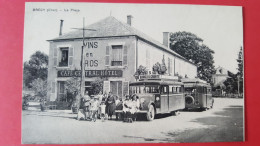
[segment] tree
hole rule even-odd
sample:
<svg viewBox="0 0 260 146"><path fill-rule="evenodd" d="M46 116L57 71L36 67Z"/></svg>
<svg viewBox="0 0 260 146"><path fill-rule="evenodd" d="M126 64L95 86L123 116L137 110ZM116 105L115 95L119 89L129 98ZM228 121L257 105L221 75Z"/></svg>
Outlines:
<svg viewBox="0 0 260 146"><path fill-rule="evenodd" d="M46 54L39 51L38 51L31 55L31 56L29 61L24 62L23 75L23 82L26 87L30 88L32 87L31 84L34 80L40 78L38 79L47 80L48 70L48 56Z"/></svg>
<svg viewBox="0 0 260 146"><path fill-rule="evenodd" d="M243 50L241 46L239 53L238 54L238 59L237 60L238 64L238 68L236 69L238 69L238 73L236 73L242 77L243 77Z"/></svg>
<svg viewBox="0 0 260 146"><path fill-rule="evenodd" d="M182 31L184 32L178 32L170 34L170 48L174 51L193 63L198 66L197 73L198 77L203 80L208 81L206 82L212 83L212 76L215 72L214 65L214 56L213 58L214 51L204 44L202 44L203 40L194 34L188 32Z"/></svg>
<svg viewBox="0 0 260 146"><path fill-rule="evenodd" d="M43 99L47 97L48 88L47 81L48 80L44 80L39 78L34 80L33 80L31 84L30 82L31 89L34 91L35 95L41 97Z"/></svg>
<svg viewBox="0 0 260 146"><path fill-rule="evenodd" d="M236 87L238 87L237 84L238 86L237 81L237 75L232 73L228 71L228 76L230 77L226 79L223 83L225 86L225 87L224 91L227 93L236 93L238 88Z"/></svg>
<svg viewBox="0 0 260 146"><path fill-rule="evenodd" d="M66 98L71 98L73 102L74 100L78 101L81 99L76 99L77 95L80 94L80 83L81 81L79 77L72 77L67 80L66 81L64 85L65 91L67 92L67 96L71 96L72 97L68 97Z"/></svg>
<svg viewBox="0 0 260 146"><path fill-rule="evenodd" d="M103 92L103 80L101 79L97 79L92 82L91 83L92 91L94 95L96 95L100 93L102 90Z"/></svg>
<svg viewBox="0 0 260 146"><path fill-rule="evenodd" d="M239 93L243 93L243 50L241 46L239 53L238 54L238 60L237 58L238 65L238 69L237 67L238 70L237 77L239 84Z"/></svg>

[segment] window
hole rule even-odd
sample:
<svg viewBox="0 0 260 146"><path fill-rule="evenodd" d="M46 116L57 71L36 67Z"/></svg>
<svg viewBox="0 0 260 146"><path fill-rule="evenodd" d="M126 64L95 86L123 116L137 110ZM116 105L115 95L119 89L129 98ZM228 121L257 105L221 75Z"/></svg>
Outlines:
<svg viewBox="0 0 260 146"><path fill-rule="evenodd" d="M68 57L69 49L67 48L61 48L60 50L61 54L60 52L60 57L59 66L62 67L68 66Z"/></svg>
<svg viewBox="0 0 260 146"><path fill-rule="evenodd" d="M138 93L136 94L140 93L138 94L149 93L159 93L159 86L130 86L130 92L131 94ZM167 94L167 89L166 92Z"/></svg>
<svg viewBox="0 0 260 146"><path fill-rule="evenodd" d="M161 93L167 94L168 92L168 86L162 86L161 89Z"/></svg>
<svg viewBox="0 0 260 146"><path fill-rule="evenodd" d="M92 89L91 82L89 81L85 81L85 88L84 95L92 95L93 93L92 94Z"/></svg>
<svg viewBox="0 0 260 146"><path fill-rule="evenodd" d="M178 94L183 92L182 89L184 87L180 86L173 86L172 89L172 93L174 94Z"/></svg>
<svg viewBox="0 0 260 146"><path fill-rule="evenodd" d="M171 74L172 73L171 70L172 63L172 59L168 58L168 73Z"/></svg>
<svg viewBox="0 0 260 146"><path fill-rule="evenodd" d="M150 69L150 53L148 49L146 49L146 67L149 71Z"/></svg>
<svg viewBox="0 0 260 146"><path fill-rule="evenodd" d="M111 66L122 66L123 58L123 46L121 45L114 45L116 46L112 46L112 55L111 62Z"/></svg>
<svg viewBox="0 0 260 146"><path fill-rule="evenodd" d="M210 94L211 93L211 89L209 87L207 93Z"/></svg>

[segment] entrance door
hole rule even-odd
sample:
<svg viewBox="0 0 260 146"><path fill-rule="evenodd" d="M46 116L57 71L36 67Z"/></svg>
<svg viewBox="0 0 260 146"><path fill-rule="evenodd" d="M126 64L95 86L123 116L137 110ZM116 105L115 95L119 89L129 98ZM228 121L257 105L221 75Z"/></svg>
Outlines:
<svg viewBox="0 0 260 146"><path fill-rule="evenodd" d="M66 101L65 85L65 81L58 81L58 86L57 90L58 88L57 93L57 101Z"/></svg>
<svg viewBox="0 0 260 146"><path fill-rule="evenodd" d="M161 89L161 112L168 112L169 110L169 86L162 86Z"/></svg>
<svg viewBox="0 0 260 146"><path fill-rule="evenodd" d="M123 94L122 88L123 90L122 85L122 81L110 81L110 87L112 94L112 95L116 95L120 97L122 97L122 92Z"/></svg>

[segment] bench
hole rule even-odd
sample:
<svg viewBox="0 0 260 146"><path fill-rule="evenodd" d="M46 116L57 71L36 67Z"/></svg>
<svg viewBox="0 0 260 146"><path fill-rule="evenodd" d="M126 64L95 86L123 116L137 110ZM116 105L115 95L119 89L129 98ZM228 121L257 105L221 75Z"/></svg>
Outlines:
<svg viewBox="0 0 260 146"><path fill-rule="evenodd" d="M48 107L48 109L55 110L57 109L57 105L49 105L45 107Z"/></svg>

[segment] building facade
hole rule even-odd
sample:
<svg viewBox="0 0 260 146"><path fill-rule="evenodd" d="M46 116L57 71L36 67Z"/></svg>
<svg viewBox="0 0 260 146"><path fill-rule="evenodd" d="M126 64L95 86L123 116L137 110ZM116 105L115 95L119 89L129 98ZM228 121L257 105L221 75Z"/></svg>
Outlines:
<svg viewBox="0 0 260 146"><path fill-rule="evenodd" d="M218 67L217 69L216 67L216 73L212 75L213 86L218 87L216 86L221 86L225 85L223 83L229 76L228 74L228 70L222 67Z"/></svg>
<svg viewBox="0 0 260 146"><path fill-rule="evenodd" d="M197 76L197 68L194 64L168 48L169 44L169 33L165 32L164 35L164 45L154 40L131 26L132 19L131 15L127 17L127 23L120 22L115 18L110 16L85 28L91 29L96 31L90 31L86 30L84 34L84 46L83 43L83 30L77 30L63 35L60 31L60 36L51 40L48 40L50 44L49 56L48 82L51 86L51 90L48 94L49 101L60 101L65 99L67 95L64 87L67 80L72 77L80 77L83 72L83 82L84 90L82 90L83 94L87 91L91 94L90 83L98 79L101 79L103 83L103 92L110 92L121 97L129 93L129 83L137 80L133 76L140 65L145 66L150 74L152 73L152 68L155 63L160 62L160 64L163 58L167 67L167 74L170 76L179 76L193 78ZM81 71L81 56L83 61L83 71Z"/></svg>

